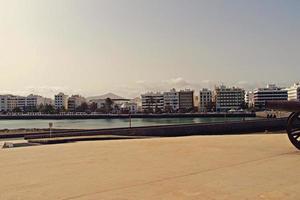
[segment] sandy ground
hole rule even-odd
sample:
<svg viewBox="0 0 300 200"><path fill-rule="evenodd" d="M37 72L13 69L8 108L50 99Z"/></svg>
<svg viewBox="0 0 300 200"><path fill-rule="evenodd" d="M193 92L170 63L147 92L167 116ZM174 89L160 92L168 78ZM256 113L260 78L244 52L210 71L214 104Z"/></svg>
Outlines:
<svg viewBox="0 0 300 200"><path fill-rule="evenodd" d="M300 164L300 153L290 143L285 135L241 135L239 136L201 136L170 138L159 138L135 140L104 141L86 142L7 149L0 149L0 199L111 199L118 200L133 199L140 200L147 199L164 200L168 199L172 200L227 199L299 199L300 193L300 174L296 171Z"/></svg>

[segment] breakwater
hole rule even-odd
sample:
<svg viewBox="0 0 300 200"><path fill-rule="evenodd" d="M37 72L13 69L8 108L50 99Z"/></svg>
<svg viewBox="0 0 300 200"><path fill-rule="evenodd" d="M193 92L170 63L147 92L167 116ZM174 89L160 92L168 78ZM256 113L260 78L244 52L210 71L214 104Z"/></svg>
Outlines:
<svg viewBox="0 0 300 200"><path fill-rule="evenodd" d="M51 119L55 120L64 119L114 119L135 118L185 118L206 117L254 117L257 115L254 113L181 113L167 114L163 113L165 114L130 114L132 115L124 114L28 114L0 115L0 120L17 120L38 119Z"/></svg>
<svg viewBox="0 0 300 200"><path fill-rule="evenodd" d="M52 133L52 137L68 137L85 136L108 135L131 136L142 136L165 137L183 136L198 135L213 135L236 134L242 134L256 132L271 131L275 131L284 130L286 127L286 118L282 118L278 119L266 119L243 121L216 123L185 124L177 125L154 126L144 127L124 128L104 129L84 130L78 131L74 130L70 131L57 131ZM37 134L26 135L24 139L36 139L49 138L49 133L35 133Z"/></svg>

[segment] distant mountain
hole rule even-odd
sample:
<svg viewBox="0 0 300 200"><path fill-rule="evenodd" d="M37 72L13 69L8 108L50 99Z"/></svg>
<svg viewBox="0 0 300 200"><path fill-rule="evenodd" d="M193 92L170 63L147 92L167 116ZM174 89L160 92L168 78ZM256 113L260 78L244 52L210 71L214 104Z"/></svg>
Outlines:
<svg viewBox="0 0 300 200"><path fill-rule="evenodd" d="M127 99L125 98L112 93L108 93L103 95L98 96L94 96L90 97L87 98L88 101L98 99L105 99L109 98L113 100L116 99Z"/></svg>

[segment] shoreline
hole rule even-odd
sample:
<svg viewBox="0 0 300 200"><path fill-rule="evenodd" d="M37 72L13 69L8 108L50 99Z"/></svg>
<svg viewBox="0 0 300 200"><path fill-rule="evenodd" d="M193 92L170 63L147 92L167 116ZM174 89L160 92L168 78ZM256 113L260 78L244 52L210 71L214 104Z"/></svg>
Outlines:
<svg viewBox="0 0 300 200"><path fill-rule="evenodd" d="M207 134L210 135L217 135L221 133L230 134L241 134L253 132L266 131L273 131L284 130L286 126L286 118L281 118L279 119L262 119L254 120L232 121L221 122L201 123L176 124L164 125L148 126L126 127L112 128L90 129L60 129L58 128L52 129L53 136L60 137L86 136L99 135L104 135L111 134L109 135L138 136L158 136L162 137L194 135L194 134L199 133L203 135ZM19 129L6 129L0 130L0 139L17 138L22 138L35 139L49 136L49 128L35 128L31 129L21 128Z"/></svg>
<svg viewBox="0 0 300 200"><path fill-rule="evenodd" d="M256 113L179 113L167 114L163 113L165 114L130 114L132 115L126 114L43 114L39 115L27 114L29 115L24 114L4 115L0 115L0 120L22 120L49 119L58 119L56 120L63 119L114 119L135 118L183 118L208 117L256 117Z"/></svg>

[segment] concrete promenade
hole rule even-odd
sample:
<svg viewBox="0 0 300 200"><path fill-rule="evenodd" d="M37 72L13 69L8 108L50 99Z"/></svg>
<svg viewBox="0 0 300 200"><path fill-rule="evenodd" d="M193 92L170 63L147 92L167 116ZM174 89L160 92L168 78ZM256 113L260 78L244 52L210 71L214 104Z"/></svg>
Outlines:
<svg viewBox="0 0 300 200"><path fill-rule="evenodd" d="M85 142L7 149L0 149L0 199L101 199L118 200L133 199L174 200L225 199L299 199L300 193L300 173L296 172L300 164L300 152L292 146L284 134L254 134L256 135L197 136L170 138L160 138Z"/></svg>

